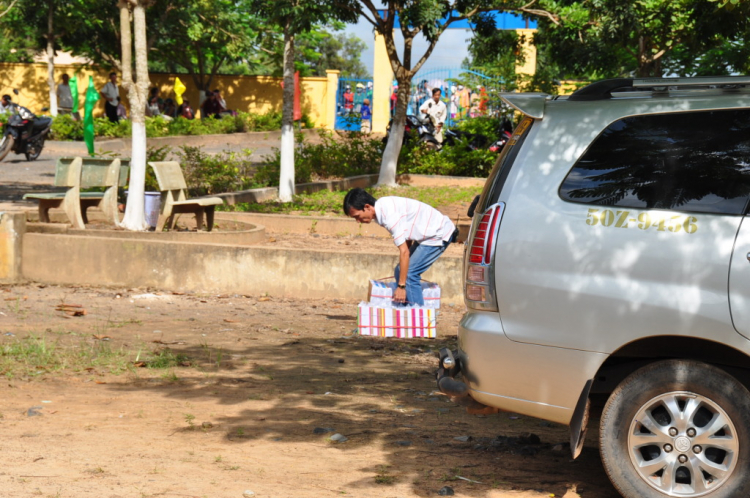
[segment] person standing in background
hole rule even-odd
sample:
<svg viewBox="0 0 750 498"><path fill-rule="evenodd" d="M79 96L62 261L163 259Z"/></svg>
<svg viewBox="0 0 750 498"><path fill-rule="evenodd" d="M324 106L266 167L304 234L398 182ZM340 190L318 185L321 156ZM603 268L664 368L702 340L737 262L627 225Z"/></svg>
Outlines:
<svg viewBox="0 0 750 498"><path fill-rule="evenodd" d="M108 119L112 122L118 122L118 117L117 110L119 95L119 89L117 85L117 72L113 72L109 74L110 81L105 84L100 93L106 101L105 106L105 112Z"/></svg>
<svg viewBox="0 0 750 498"><path fill-rule="evenodd" d="M365 98L362 104L360 109L361 125L360 131L365 134L369 134L371 130L371 118L372 116L370 106L370 99Z"/></svg>
<svg viewBox="0 0 750 498"><path fill-rule="evenodd" d="M62 74L62 82L58 85L56 90L58 109L58 114L69 114L72 112L73 102L71 90L69 84L69 76L66 74Z"/></svg>
<svg viewBox="0 0 750 498"><path fill-rule="evenodd" d="M437 141L442 144L443 140L443 128L447 115L447 109L445 104L441 99L441 91L439 87L432 90L432 98L425 101L420 108L420 118L423 122L427 119L432 123L435 129L434 136Z"/></svg>

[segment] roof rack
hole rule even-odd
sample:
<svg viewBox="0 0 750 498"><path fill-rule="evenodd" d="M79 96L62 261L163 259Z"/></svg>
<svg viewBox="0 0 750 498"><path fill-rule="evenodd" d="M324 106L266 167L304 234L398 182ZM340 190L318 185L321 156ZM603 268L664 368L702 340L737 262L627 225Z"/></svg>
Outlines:
<svg viewBox="0 0 750 498"><path fill-rule="evenodd" d="M608 79L595 82L577 90L569 96L568 101L591 101L608 99L612 97L611 93L615 90L625 89L633 87L633 79L629 78L617 78L615 79Z"/></svg>
<svg viewBox="0 0 750 498"><path fill-rule="evenodd" d="M636 88L651 87L674 86L679 86L683 87L688 86L727 86L746 85L750 84L750 76L722 76L718 77L708 76L702 77L694 77L684 78L680 77L664 78L644 78L634 79L632 86Z"/></svg>
<svg viewBox="0 0 750 498"><path fill-rule="evenodd" d="M750 85L750 76L708 76L706 77L693 77L685 78L681 77L659 78L621 78L598 81L584 87L571 94L567 100L572 101L590 101L610 99L613 92L623 92L646 89L666 89L670 87L705 87L734 88L741 86Z"/></svg>

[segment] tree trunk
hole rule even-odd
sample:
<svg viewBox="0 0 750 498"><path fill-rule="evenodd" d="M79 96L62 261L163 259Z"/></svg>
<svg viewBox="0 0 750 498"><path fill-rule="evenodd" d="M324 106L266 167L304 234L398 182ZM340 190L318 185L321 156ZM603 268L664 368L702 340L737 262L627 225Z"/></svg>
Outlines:
<svg viewBox="0 0 750 498"><path fill-rule="evenodd" d="M399 85L395 112L389 132L389 138L382 159L377 186L397 186L396 179L398 160L403 142L407 110L411 84L411 76L397 80Z"/></svg>
<svg viewBox="0 0 750 498"><path fill-rule="evenodd" d="M135 49L136 83L132 75L132 64L130 14L126 1L120 1L123 80L123 85L128 91L131 112L132 134L132 149L130 165L130 179L127 205L124 218L121 224L123 228L135 231L147 230L149 226L145 219L144 201L146 162L146 145L145 108L149 85L147 62L147 43L145 9L142 0L138 0L133 9L133 27L135 42Z"/></svg>
<svg viewBox="0 0 750 498"><path fill-rule="evenodd" d="M50 0L48 5L49 9L48 14L47 50L48 83L49 87L50 105L50 114L53 116L57 116L57 103L56 88L54 76L54 43L55 39L54 32L54 0Z"/></svg>
<svg viewBox="0 0 750 498"><path fill-rule="evenodd" d="M293 119L294 91L294 36L289 22L287 22L284 29L283 79L284 83L283 96L283 105L280 158L279 199L283 202L291 202L295 191L294 142Z"/></svg>

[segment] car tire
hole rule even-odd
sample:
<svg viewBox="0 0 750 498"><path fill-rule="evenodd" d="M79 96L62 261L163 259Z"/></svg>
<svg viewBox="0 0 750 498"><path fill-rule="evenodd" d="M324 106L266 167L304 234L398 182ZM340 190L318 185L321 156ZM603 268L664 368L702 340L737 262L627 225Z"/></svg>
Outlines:
<svg viewBox="0 0 750 498"><path fill-rule="evenodd" d="M600 452L606 472L618 491L626 498L697 497L726 498L750 496L750 392L736 379L717 367L693 360L667 360L653 363L638 370L625 379L610 396L602 414L600 425Z"/></svg>
<svg viewBox="0 0 750 498"><path fill-rule="evenodd" d="M12 135L8 134L3 136L0 140L0 162L4 159L12 149L14 145L14 139Z"/></svg>

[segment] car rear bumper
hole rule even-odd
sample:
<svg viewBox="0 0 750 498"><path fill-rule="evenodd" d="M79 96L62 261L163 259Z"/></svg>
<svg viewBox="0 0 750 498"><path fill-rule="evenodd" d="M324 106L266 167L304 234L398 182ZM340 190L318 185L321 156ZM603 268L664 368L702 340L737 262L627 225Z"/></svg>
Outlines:
<svg viewBox="0 0 750 498"><path fill-rule="evenodd" d="M480 404L548 420L567 425L573 416L573 412L587 381L592 378L606 358L606 354L545 346L510 341L504 334L499 314L495 312L472 311L465 314L458 328L459 349L452 354L455 364L450 369L445 366L446 350L442 350L438 373L438 386L442 392L456 399L469 398Z"/></svg>

